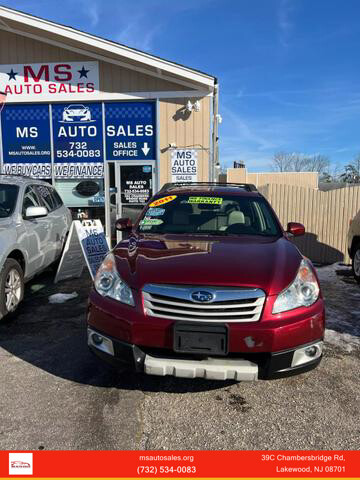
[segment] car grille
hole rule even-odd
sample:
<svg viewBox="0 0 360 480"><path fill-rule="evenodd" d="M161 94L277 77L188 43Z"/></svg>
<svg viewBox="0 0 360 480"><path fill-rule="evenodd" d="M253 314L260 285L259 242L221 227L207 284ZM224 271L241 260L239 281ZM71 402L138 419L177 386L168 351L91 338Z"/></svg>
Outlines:
<svg viewBox="0 0 360 480"><path fill-rule="evenodd" d="M164 285L146 284L143 289L144 309L146 315L175 320L188 321L211 322L224 322L228 323L241 322L255 322L259 320L261 315L265 299L265 292L259 289L227 287L209 287ZM212 293L214 297L213 301L204 303L197 302L191 299L191 294L198 291L204 291Z"/></svg>

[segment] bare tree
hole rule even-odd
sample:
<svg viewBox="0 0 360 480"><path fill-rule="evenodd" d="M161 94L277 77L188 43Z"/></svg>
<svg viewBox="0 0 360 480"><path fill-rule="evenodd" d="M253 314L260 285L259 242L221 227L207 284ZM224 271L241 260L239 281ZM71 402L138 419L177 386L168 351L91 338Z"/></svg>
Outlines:
<svg viewBox="0 0 360 480"><path fill-rule="evenodd" d="M302 172L307 171L318 172L322 174L328 171L330 164L328 157L319 154L313 155L306 155L299 153L295 153L279 152L274 155L272 162L272 166L273 170L281 172Z"/></svg>
<svg viewBox="0 0 360 480"><path fill-rule="evenodd" d="M318 155L314 155L307 157L307 162L306 167L307 171L318 172L320 173L318 174L324 174L329 172L330 164L328 157L325 156L320 154L316 154Z"/></svg>
<svg viewBox="0 0 360 480"><path fill-rule="evenodd" d="M272 162L272 166L273 170L280 172L283 172L292 171L293 159L294 154L289 153L285 152L279 152L274 155Z"/></svg>

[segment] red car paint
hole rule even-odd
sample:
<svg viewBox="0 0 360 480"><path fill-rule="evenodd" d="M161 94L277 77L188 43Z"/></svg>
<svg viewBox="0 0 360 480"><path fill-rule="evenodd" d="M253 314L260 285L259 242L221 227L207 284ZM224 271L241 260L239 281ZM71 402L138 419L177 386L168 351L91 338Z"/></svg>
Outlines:
<svg viewBox="0 0 360 480"><path fill-rule="evenodd" d="M175 320L145 316L141 289L146 283L177 284L207 286L236 286L261 288L267 295L260 321L255 322L229 323L229 353L279 352L312 342L323 338L325 319L324 303L321 294L316 302L309 307L302 307L279 314L272 314L272 308L277 295L285 289L294 279L303 258L296 246L292 243L287 232L281 228L282 235L278 238L243 235L236 237L183 235L169 234L156 236L136 233L137 223L133 228L128 239L120 242L113 251L120 276L132 289L135 307L122 304L115 300L100 295L93 289L90 295L88 318L89 326L116 339L142 347L173 348L172 328ZM232 189L216 190L216 195L260 195ZM303 233L300 224L293 224L291 230ZM193 191L181 190L182 195ZM209 194L205 189L199 193Z"/></svg>

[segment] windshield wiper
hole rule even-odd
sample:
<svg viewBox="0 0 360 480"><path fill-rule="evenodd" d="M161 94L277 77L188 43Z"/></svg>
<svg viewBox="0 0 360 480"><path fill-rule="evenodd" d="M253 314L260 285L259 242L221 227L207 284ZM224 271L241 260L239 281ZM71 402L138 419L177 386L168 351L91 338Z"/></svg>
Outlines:
<svg viewBox="0 0 360 480"><path fill-rule="evenodd" d="M203 235L220 236L224 236L229 235L225 232L227 231L197 231L192 233L195 235Z"/></svg>

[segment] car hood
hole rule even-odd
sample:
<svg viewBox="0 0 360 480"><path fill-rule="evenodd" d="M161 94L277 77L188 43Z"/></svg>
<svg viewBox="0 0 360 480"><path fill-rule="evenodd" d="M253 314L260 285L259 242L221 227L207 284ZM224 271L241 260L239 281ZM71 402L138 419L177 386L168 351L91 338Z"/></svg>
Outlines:
<svg viewBox="0 0 360 480"><path fill-rule="evenodd" d="M119 243L114 250L118 271L125 282L134 289L141 289L146 283L179 284L210 286L241 286L261 288L269 295L279 293L292 282L297 272L302 256L296 247L285 237L275 238L255 236L231 237L202 237L171 235L142 235L137 237L133 236Z"/></svg>
<svg viewBox="0 0 360 480"><path fill-rule="evenodd" d="M13 222L12 217L8 217L4 218L0 218L0 232L5 231L6 231L10 228L9 227L13 226Z"/></svg>

